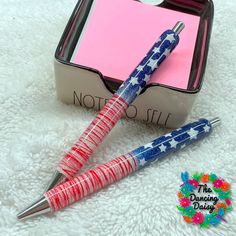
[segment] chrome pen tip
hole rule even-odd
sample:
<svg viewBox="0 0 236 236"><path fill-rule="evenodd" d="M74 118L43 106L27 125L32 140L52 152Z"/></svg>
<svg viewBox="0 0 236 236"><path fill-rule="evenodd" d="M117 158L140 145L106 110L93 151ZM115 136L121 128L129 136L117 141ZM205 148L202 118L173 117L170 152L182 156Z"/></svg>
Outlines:
<svg viewBox="0 0 236 236"><path fill-rule="evenodd" d="M180 21L178 21L175 26L174 26L172 30L177 34L179 35L181 32L185 27L185 26L184 22Z"/></svg>
<svg viewBox="0 0 236 236"><path fill-rule="evenodd" d="M214 127L220 124L221 123L221 119L219 117L215 117L217 118L212 119L209 121L212 127Z"/></svg>
<svg viewBox="0 0 236 236"><path fill-rule="evenodd" d="M47 186L45 190L45 192L49 191L50 190L54 187L60 183L64 182L66 179L66 178L63 174L58 171L54 171L56 172L54 173L51 180Z"/></svg>
<svg viewBox="0 0 236 236"><path fill-rule="evenodd" d="M22 220L33 217L34 216L49 213L51 211L50 208L49 204L46 198L43 196L37 201L32 204L16 215L19 220Z"/></svg>

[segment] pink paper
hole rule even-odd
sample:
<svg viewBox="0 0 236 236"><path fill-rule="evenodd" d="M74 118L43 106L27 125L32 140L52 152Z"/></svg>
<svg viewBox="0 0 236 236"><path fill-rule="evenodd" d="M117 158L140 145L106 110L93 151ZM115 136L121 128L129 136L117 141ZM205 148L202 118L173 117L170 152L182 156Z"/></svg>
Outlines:
<svg viewBox="0 0 236 236"><path fill-rule="evenodd" d="M199 23L199 17L142 3L132 0L96 0L91 11L84 30L73 55L71 62L82 65L94 68L100 71L103 75L115 79L113 80L125 81L133 70L139 63L153 45L158 38L165 30L173 28L176 22L182 20L186 26L180 36L180 42L178 46L170 56L152 76L150 83L157 83L183 89L187 89L190 72Z"/></svg>

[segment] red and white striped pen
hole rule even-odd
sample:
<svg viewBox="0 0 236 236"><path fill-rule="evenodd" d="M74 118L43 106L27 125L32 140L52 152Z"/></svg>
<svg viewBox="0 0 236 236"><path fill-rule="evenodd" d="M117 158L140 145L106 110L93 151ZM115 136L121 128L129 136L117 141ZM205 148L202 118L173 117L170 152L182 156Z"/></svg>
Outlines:
<svg viewBox="0 0 236 236"><path fill-rule="evenodd" d="M221 119L216 118L212 120L202 119L186 125L168 134L155 139L149 143L138 148L124 155L118 157L84 173L62 184L57 186L45 193L43 197L34 203L17 215L18 219L23 219L42 214L57 211L73 203L78 201L87 196L127 176L133 172L138 170L168 155L173 152L181 149L207 136L211 133L213 127L219 124Z"/></svg>
<svg viewBox="0 0 236 236"><path fill-rule="evenodd" d="M112 129L130 105L141 92L146 85L154 71L158 68L179 43L179 33L184 29L184 22L177 22L177 23L172 30L166 30L154 44L145 57L130 75L128 79L122 84L118 90L98 114L79 139L64 156L59 163L57 170L47 188L49 190L60 182L63 182L66 178L69 179L73 178L87 161L89 157Z"/></svg>

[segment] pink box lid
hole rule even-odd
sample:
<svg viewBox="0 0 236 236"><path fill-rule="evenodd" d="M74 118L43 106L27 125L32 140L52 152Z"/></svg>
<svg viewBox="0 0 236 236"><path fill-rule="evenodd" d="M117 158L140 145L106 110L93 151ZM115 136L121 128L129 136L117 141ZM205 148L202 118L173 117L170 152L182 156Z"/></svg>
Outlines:
<svg viewBox="0 0 236 236"><path fill-rule="evenodd" d="M200 17L163 8L146 4L132 0L95 0L81 36L78 42L71 60L72 63L87 66L99 70L105 76L121 82L127 79L130 74L146 54L158 38L164 31L173 27L177 21L183 21L186 27L180 36L180 42L178 46L169 57L153 75L149 83L157 83L181 89L187 89L199 24Z"/></svg>

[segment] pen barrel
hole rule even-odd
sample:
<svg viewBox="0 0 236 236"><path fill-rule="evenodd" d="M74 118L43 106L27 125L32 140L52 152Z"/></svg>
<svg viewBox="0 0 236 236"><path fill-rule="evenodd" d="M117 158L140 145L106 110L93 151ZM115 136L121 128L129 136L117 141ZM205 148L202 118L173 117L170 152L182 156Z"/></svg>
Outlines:
<svg viewBox="0 0 236 236"><path fill-rule="evenodd" d="M140 93L150 79L151 75L160 65L177 45L179 41L179 36L172 30L168 30L163 33L141 62L135 69L127 80L122 84L118 90L98 114L76 143L74 145L64 156L60 162L57 170L69 179L73 177L82 167L87 161L89 157L94 151L99 144L103 141L105 137L111 130L127 109L128 107Z"/></svg>
<svg viewBox="0 0 236 236"><path fill-rule="evenodd" d="M201 119L197 121L189 124L188 124L165 135L158 138L147 144L132 151L131 154L135 157L135 161L137 164L137 168L139 169L166 156L173 152L177 151L203 138L208 135L212 131L212 127L211 122L205 119Z"/></svg>
<svg viewBox="0 0 236 236"><path fill-rule="evenodd" d="M86 172L82 174L77 177L55 187L44 194L49 204L52 211L56 211L84 198L85 197L119 180L128 175L137 169L136 162L134 156L130 153L120 156L108 162Z"/></svg>
<svg viewBox="0 0 236 236"><path fill-rule="evenodd" d="M172 30L167 30L162 34L140 63L133 71L130 75L128 79L121 85L117 92L117 94L123 98L130 105L141 92L147 84L155 70L160 66L175 48L179 42L179 37L177 33Z"/></svg>
<svg viewBox="0 0 236 236"><path fill-rule="evenodd" d="M127 154L118 157L84 173L62 184L57 186L44 194L47 199L52 211L56 211L84 198L85 197L123 178L131 173L144 167L175 151L187 146L192 143L207 136L212 131L212 125L207 119L200 119L199 121L193 122L156 139L151 142L132 151Z"/></svg>
<svg viewBox="0 0 236 236"><path fill-rule="evenodd" d="M124 113L128 106L126 102L115 94L108 102L98 114L88 127L83 133L79 139L64 156L60 162L59 161L58 171L63 174L69 179L73 177L82 167L87 161L89 157L94 151L96 148L104 139Z"/></svg>

